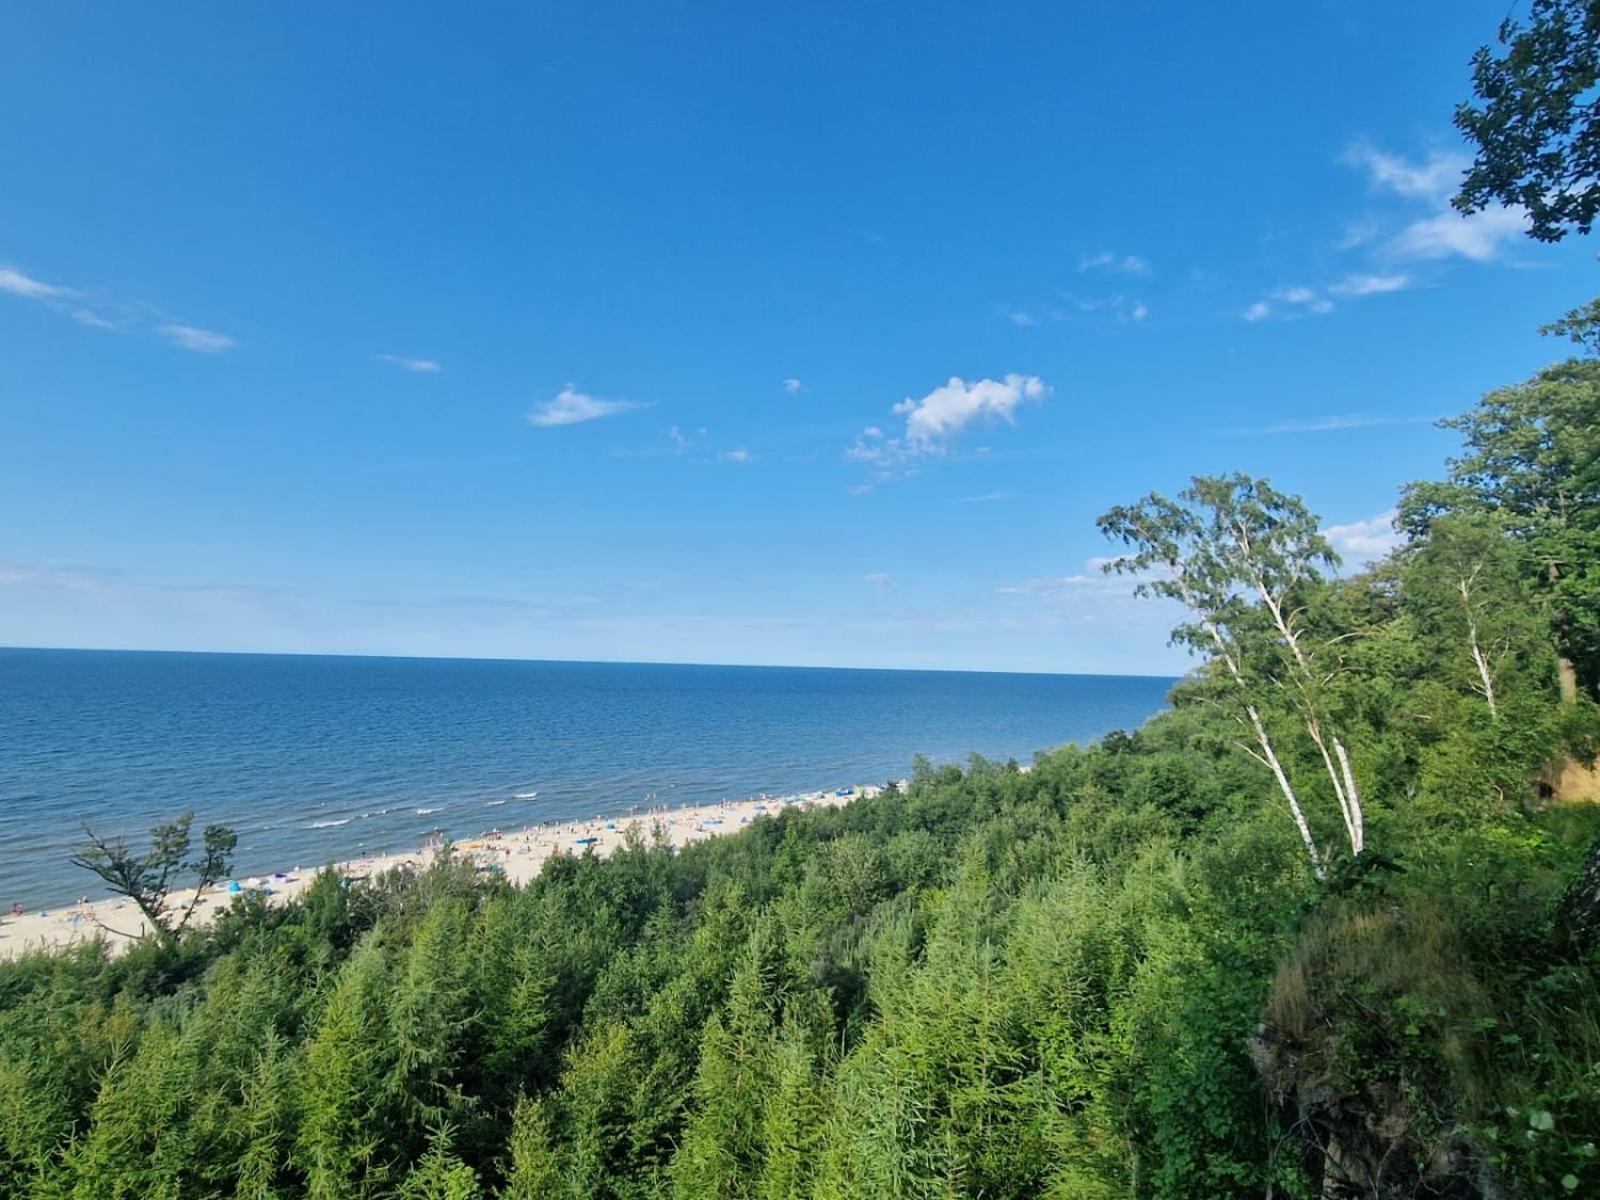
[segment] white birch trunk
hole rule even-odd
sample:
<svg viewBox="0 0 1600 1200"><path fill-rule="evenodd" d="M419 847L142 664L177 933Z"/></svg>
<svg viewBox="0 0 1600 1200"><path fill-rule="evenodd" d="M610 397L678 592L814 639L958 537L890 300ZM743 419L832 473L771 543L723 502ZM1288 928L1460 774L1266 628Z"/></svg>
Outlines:
<svg viewBox="0 0 1600 1200"><path fill-rule="evenodd" d="M1462 598L1466 617L1470 653L1480 679L1479 690L1484 697L1493 719L1498 720L1498 712L1492 672L1479 640L1476 616L1472 601L1472 586L1477 574L1476 567L1470 576L1457 582L1457 588Z"/></svg>
<svg viewBox="0 0 1600 1200"><path fill-rule="evenodd" d="M1305 723L1309 734L1320 753L1335 794L1347 832L1353 853L1359 854L1360 836L1345 786L1330 754L1319 724L1309 712L1305 715Z"/></svg>
<svg viewBox="0 0 1600 1200"><path fill-rule="evenodd" d="M1358 789L1345 747L1336 732L1331 736L1341 768L1336 771L1325 744L1315 706L1307 690L1315 681L1309 660L1301 647L1291 620L1284 615L1280 599L1272 595L1258 574L1255 581L1257 591L1272 617L1274 624L1291 652L1302 679L1301 693L1307 727L1321 754L1344 819L1353 854L1359 856L1364 850L1364 820Z"/></svg>
<svg viewBox="0 0 1600 1200"><path fill-rule="evenodd" d="M1246 702L1246 709L1262 751L1261 757L1269 767L1288 803L1292 816L1311 861L1314 874L1318 880L1326 879L1326 872L1320 855L1294 790L1273 748L1257 710L1252 703Z"/></svg>

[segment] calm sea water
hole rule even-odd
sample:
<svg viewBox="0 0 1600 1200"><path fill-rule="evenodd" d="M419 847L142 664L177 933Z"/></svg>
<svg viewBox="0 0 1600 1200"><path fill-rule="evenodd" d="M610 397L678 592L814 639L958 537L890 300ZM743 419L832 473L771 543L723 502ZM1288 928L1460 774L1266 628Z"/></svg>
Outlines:
<svg viewBox="0 0 1600 1200"><path fill-rule="evenodd" d="M973 751L1003 759L1136 726L1161 707L1172 680L1162 678L666 665L0 649L0 905L67 902L94 883L66 863L86 821L98 832L135 834L191 808L202 823L229 823L239 832L238 874L417 846L437 826L456 838L499 827L623 811L654 793L665 804L787 793L904 777L915 753L950 762Z"/></svg>

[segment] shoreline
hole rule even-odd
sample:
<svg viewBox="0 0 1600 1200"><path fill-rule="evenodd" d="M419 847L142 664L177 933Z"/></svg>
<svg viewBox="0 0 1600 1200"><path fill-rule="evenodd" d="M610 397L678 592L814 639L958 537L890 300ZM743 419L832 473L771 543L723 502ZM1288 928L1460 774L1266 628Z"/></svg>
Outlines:
<svg viewBox="0 0 1600 1200"><path fill-rule="evenodd" d="M547 860L559 854L579 856L592 849L602 859L622 846L630 829L647 837L658 824L673 850L745 828L757 819L790 808L838 807L881 793L881 785L857 785L786 796L655 807L649 811L490 830L452 844L454 851L484 871L498 871L513 885L523 885L538 875ZM0 915L0 960L15 958L30 950L57 949L103 937L113 953L151 930L134 903L116 895L76 904ZM202 926L228 907L234 896L259 890L271 904L285 904L302 894L323 867L297 865L291 870L222 881L203 892L191 923ZM373 855L327 865L349 880L363 880L402 867L426 867L443 844L432 840L415 850ZM174 891L168 901L180 911L197 895L193 887Z"/></svg>

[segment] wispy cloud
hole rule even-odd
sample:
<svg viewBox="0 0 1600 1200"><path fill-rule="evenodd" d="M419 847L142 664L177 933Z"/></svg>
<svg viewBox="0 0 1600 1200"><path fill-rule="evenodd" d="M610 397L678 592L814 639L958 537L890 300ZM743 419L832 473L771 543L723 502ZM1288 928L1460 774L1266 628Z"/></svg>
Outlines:
<svg viewBox="0 0 1600 1200"><path fill-rule="evenodd" d="M1252 323L1271 319L1290 320L1309 315L1327 315L1338 307L1330 295L1349 300L1403 291L1412 285L1411 276L1400 273L1385 274L1355 273L1337 280L1321 290L1303 285L1280 287L1247 307L1241 314L1241 319Z"/></svg>
<svg viewBox="0 0 1600 1200"><path fill-rule="evenodd" d="M1289 419L1263 426L1235 429L1228 432L1240 435L1271 435L1320 433L1374 427L1432 423L1436 418L1428 416L1375 414L1341 414L1320 417Z"/></svg>
<svg viewBox="0 0 1600 1200"><path fill-rule="evenodd" d="M1526 230L1526 212L1519 207L1494 206L1466 216L1451 208L1450 201L1471 161L1463 155L1435 150L1422 160L1412 160L1359 142L1344 154L1344 162L1365 174L1373 189L1426 205L1432 212L1411 221L1384 249L1393 257L1420 260L1442 260L1459 257L1480 263L1498 259L1506 245L1519 239Z"/></svg>
<svg viewBox="0 0 1600 1200"><path fill-rule="evenodd" d="M1356 142L1348 148L1343 157L1344 162L1365 174L1373 187L1409 199L1446 202L1459 184L1470 163L1469 158L1457 153L1435 151L1422 161L1411 161L1365 142Z"/></svg>
<svg viewBox="0 0 1600 1200"><path fill-rule="evenodd" d="M1398 511L1392 508L1369 518L1325 527L1321 532L1341 555L1352 562L1363 563L1381 558L1404 542L1404 535L1394 527Z"/></svg>
<svg viewBox="0 0 1600 1200"><path fill-rule="evenodd" d="M1117 254L1110 251L1102 251L1097 253L1080 257L1077 268L1081 272L1101 270L1133 276L1144 276L1149 274L1151 269L1148 261L1139 255L1129 254Z"/></svg>
<svg viewBox="0 0 1600 1200"><path fill-rule="evenodd" d="M0 560L0 589L28 590L45 594L70 595L98 601L161 597L181 599L218 600L239 603L259 604L280 600L285 594L276 588L236 584L151 583L121 571L89 566L45 564Z"/></svg>
<svg viewBox="0 0 1600 1200"><path fill-rule="evenodd" d="M1147 305L1140 299L1115 294L1101 298L1086 298L1075 296L1068 297L1080 310L1086 312L1105 311L1115 316L1118 321L1136 323L1141 322L1150 314Z"/></svg>
<svg viewBox="0 0 1600 1200"><path fill-rule="evenodd" d="M1340 162L1363 175L1372 194L1392 198L1387 219L1375 211L1348 225L1332 247L1337 254L1358 251L1370 266L1314 287L1301 285L1280 288L1253 301L1239 313L1243 321L1289 320L1332 312L1336 303L1405 291L1422 285L1412 270L1397 268L1460 259L1483 264L1501 259L1507 247L1523 237L1527 214L1519 207L1493 207L1463 217L1450 203L1470 162L1464 155L1437 150L1415 160L1360 141L1341 154Z"/></svg>
<svg viewBox="0 0 1600 1200"><path fill-rule="evenodd" d="M1369 220L1360 220L1349 223L1334 244L1334 250L1341 253L1351 251L1369 244L1381 234L1381 228L1376 222Z"/></svg>
<svg viewBox="0 0 1600 1200"><path fill-rule="evenodd" d="M793 396L802 393L805 389L803 382L797 378L790 377L782 380L782 386L784 391L789 395Z"/></svg>
<svg viewBox="0 0 1600 1200"><path fill-rule="evenodd" d="M94 310L86 308L79 308L74 310L70 314L73 320L86 327L110 331L114 331L123 328L119 323L102 315Z"/></svg>
<svg viewBox="0 0 1600 1200"><path fill-rule="evenodd" d="M442 365L437 361L430 359L391 354L377 354L377 360L393 365L410 372L432 374L442 371Z"/></svg>
<svg viewBox="0 0 1600 1200"><path fill-rule="evenodd" d="M233 337L178 320L146 301L118 297L104 292L46 282L15 267L0 265L0 292L39 303L87 328L112 332L140 333L161 338L178 347L197 353L216 354L234 347L237 343Z"/></svg>
<svg viewBox="0 0 1600 1200"><path fill-rule="evenodd" d="M879 589L891 589L896 585L893 577L886 573L869 573L863 577L863 582L871 587Z"/></svg>
<svg viewBox="0 0 1600 1200"><path fill-rule="evenodd" d="M1244 321L1257 322L1270 319L1292 319L1307 315L1324 315L1332 311L1336 305L1315 289L1302 285L1293 285L1279 288L1269 293L1266 299L1257 301L1249 306L1241 315Z"/></svg>
<svg viewBox="0 0 1600 1200"><path fill-rule="evenodd" d="M569 383L552 399L539 403L527 416L528 423L536 427L558 427L581 423L637 409L644 406L638 402L598 398L578 390L575 384Z"/></svg>
<svg viewBox="0 0 1600 1200"><path fill-rule="evenodd" d="M28 299L68 298L76 294L72 289L43 282L11 267L0 266L0 290L12 295Z"/></svg>
<svg viewBox="0 0 1600 1200"><path fill-rule="evenodd" d="M194 353L217 354L232 348L236 345L236 340L228 335L190 325L172 323L158 326L156 331L173 344Z"/></svg>
<svg viewBox="0 0 1600 1200"><path fill-rule="evenodd" d="M1354 274L1346 277L1329 286L1329 292L1342 297L1356 298L1398 292L1406 289L1412 285L1411 276L1398 272L1397 274Z"/></svg>
<svg viewBox="0 0 1600 1200"><path fill-rule="evenodd" d="M1063 325L1071 320L1073 314L1104 314L1117 318L1118 322L1137 323L1150 316L1150 307L1137 296L1123 296L1122 292L1106 296L1082 296L1069 290L1060 294L1067 307L1056 304L1024 307L1000 306L1000 314L1021 330L1031 330L1041 325Z"/></svg>
<svg viewBox="0 0 1600 1200"><path fill-rule="evenodd" d="M1465 216L1450 208L1410 223L1392 243L1392 251L1402 257L1426 260L1437 260L1460 257L1476 262L1488 262L1499 258L1504 248L1522 237L1527 227L1526 213L1521 208L1493 207Z"/></svg>
<svg viewBox="0 0 1600 1200"><path fill-rule="evenodd" d="M998 587L995 594L1010 596L1036 596L1059 600L1089 594L1100 595L1112 592L1131 593L1131 585L1120 579L1099 574L1080 572L1067 575L1030 579L1022 583Z"/></svg>
<svg viewBox="0 0 1600 1200"><path fill-rule="evenodd" d="M1038 606L1066 617L1093 622L1129 620L1162 622L1170 618L1174 606L1171 601L1159 600L1152 603L1136 596L1138 585L1163 577L1161 571L1153 570L1130 575L1109 573L1103 568L1114 560L1108 556L1087 559L1081 570L1061 575L1034 578L995 589L997 595L1010 598L1014 603Z"/></svg>
<svg viewBox="0 0 1600 1200"><path fill-rule="evenodd" d="M1013 490L1000 490L961 498L958 502L965 504L978 504L999 502L1015 498L1019 494Z"/></svg>
<svg viewBox="0 0 1600 1200"><path fill-rule="evenodd" d="M721 461L739 464L749 464L754 461L751 452L743 447L719 453L717 457Z"/></svg>

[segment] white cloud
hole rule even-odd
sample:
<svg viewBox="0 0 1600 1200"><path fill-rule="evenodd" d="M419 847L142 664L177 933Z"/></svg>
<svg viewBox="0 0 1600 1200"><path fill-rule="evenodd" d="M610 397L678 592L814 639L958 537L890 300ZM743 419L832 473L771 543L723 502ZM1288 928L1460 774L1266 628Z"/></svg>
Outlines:
<svg viewBox="0 0 1600 1200"><path fill-rule="evenodd" d="M803 382L800 379L791 377L782 380L782 387L787 394L792 396L797 395L805 390Z"/></svg>
<svg viewBox="0 0 1600 1200"><path fill-rule="evenodd" d="M575 384L569 383L559 391L553 399L538 404L527 416L528 423L537 427L557 427L581 423L639 408L639 403L630 401L603 399L578 391Z"/></svg>
<svg viewBox="0 0 1600 1200"><path fill-rule="evenodd" d="M1143 302L1135 300L1127 315L1127 319L1134 322L1140 322L1146 319L1149 314L1149 309Z"/></svg>
<svg viewBox="0 0 1600 1200"><path fill-rule="evenodd" d="M1411 286L1411 278L1405 274L1378 275L1374 274L1353 274L1329 286L1328 290L1337 295L1354 298L1398 292Z"/></svg>
<svg viewBox="0 0 1600 1200"><path fill-rule="evenodd" d="M863 577L863 582L872 587L880 589L892 589L895 585L895 581L892 576L886 573L869 573Z"/></svg>
<svg viewBox="0 0 1600 1200"><path fill-rule="evenodd" d="M1368 562L1382 557L1403 543L1406 538L1393 526L1398 512L1392 508L1370 518L1324 528L1321 532L1342 557L1359 562Z"/></svg>
<svg viewBox="0 0 1600 1200"><path fill-rule="evenodd" d="M1243 321L1257 322L1271 318L1292 319L1309 314L1324 315L1334 310L1335 305L1314 289L1301 285L1280 287L1269 294L1267 299L1253 303L1241 314Z"/></svg>
<svg viewBox="0 0 1600 1200"><path fill-rule="evenodd" d="M976 421L1014 423L1015 409L1024 402L1042 400L1051 392L1039 377L1010 374L1002 380L984 379L968 383L957 376L920 399L908 398L893 407L894 414L907 418L904 436L888 436L878 426L867 426L845 454L845 458L874 465L883 479L904 478L916 473L916 462L945 454L948 441ZM975 453L987 453L987 447L980 447Z"/></svg>
<svg viewBox="0 0 1600 1200"><path fill-rule="evenodd" d="M1459 154L1435 151L1424 162L1410 162L1401 157L1365 144L1356 144L1345 154L1345 161L1365 173L1374 187L1385 190L1406 198L1445 202L1455 190L1470 163L1469 159Z"/></svg>
<svg viewBox="0 0 1600 1200"><path fill-rule="evenodd" d="M390 354L380 354L376 357L381 361L401 368L407 371L421 373L439 373L442 369L442 365L435 360Z"/></svg>
<svg viewBox="0 0 1600 1200"><path fill-rule="evenodd" d="M1388 255L1425 261L1462 257L1474 262L1488 262L1498 257L1505 244L1519 238L1526 230L1526 213L1519 207L1496 206L1465 216L1452 209L1449 203L1471 161L1461 154L1435 151L1422 161L1413 161L1361 143L1348 150L1343 161L1364 173L1373 187L1408 200L1419 202L1431 210L1430 214L1412 221L1386 245Z"/></svg>
<svg viewBox="0 0 1600 1200"><path fill-rule="evenodd" d="M1476 262L1488 262L1498 257L1504 244L1519 239L1526 231L1526 214L1521 208L1493 207L1465 216L1447 207L1432 216L1414 221L1392 242L1391 251L1403 257L1434 260L1460 256Z"/></svg>
<svg viewBox="0 0 1600 1200"><path fill-rule="evenodd" d="M0 290L27 299L46 299L70 297L75 294L71 289L45 283L12 268L0 266Z"/></svg>
<svg viewBox="0 0 1600 1200"><path fill-rule="evenodd" d="M717 457L722 461L739 464L748 464L753 461L753 457L747 448L739 448L719 453Z"/></svg>
<svg viewBox="0 0 1600 1200"><path fill-rule="evenodd" d="M1010 310L1006 316L1013 324L1023 328L1036 327L1040 322L1038 317L1026 310Z"/></svg>
<svg viewBox="0 0 1600 1200"><path fill-rule="evenodd" d="M233 347L237 344L234 338L220 333L184 324L166 324L158 327L157 331L175 345L195 353L216 354Z"/></svg>
<svg viewBox="0 0 1600 1200"><path fill-rule="evenodd" d="M1240 317L1247 322L1257 322L1273 318L1290 319L1309 314L1325 315L1335 310L1335 302L1317 290L1301 284L1273 290L1266 299L1257 301L1244 310ZM1348 300L1400 291L1412 285L1411 276L1402 273L1390 274L1356 273L1328 285L1325 292Z"/></svg>
<svg viewBox="0 0 1600 1200"><path fill-rule="evenodd" d="M875 426L865 428L852 446L846 449L845 457L850 460L867 463L877 467L885 478L893 477L896 472L904 476L916 473L906 465L919 454L918 450L908 446L899 438L885 436L882 430ZM871 490L869 485L853 489L859 493Z"/></svg>
<svg viewBox="0 0 1600 1200"><path fill-rule="evenodd" d="M1145 259L1137 255L1120 255L1106 251L1080 258L1077 269L1082 272L1102 269L1129 275L1143 276L1150 272L1150 266Z"/></svg>
<svg viewBox="0 0 1600 1200"><path fill-rule="evenodd" d="M1001 420L1013 424L1015 409L1025 401L1042 400L1050 391L1038 376L1009 374L1003 380L981 379L970 384L954 376L943 386L918 399L908 398L893 407L893 413L907 418L906 440L911 445L933 446L958 433L975 420Z"/></svg>
<svg viewBox="0 0 1600 1200"><path fill-rule="evenodd" d="M153 304L141 300L119 297L100 291L89 291L44 282L13 267L0 266L0 292L40 302L60 314L87 328L158 336L179 347L196 353L217 354L238 344L232 337L177 320Z"/></svg>
<svg viewBox="0 0 1600 1200"><path fill-rule="evenodd" d="M1271 299L1318 314L1325 314L1333 310L1334 305L1321 296L1313 289L1303 286L1293 286L1279 289L1271 294Z"/></svg>

